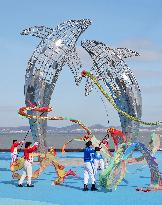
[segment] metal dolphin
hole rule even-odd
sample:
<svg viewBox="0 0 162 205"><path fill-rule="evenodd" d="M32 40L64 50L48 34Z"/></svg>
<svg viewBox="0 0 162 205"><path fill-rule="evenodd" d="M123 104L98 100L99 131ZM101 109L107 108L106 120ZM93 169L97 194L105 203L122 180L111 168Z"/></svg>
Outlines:
<svg viewBox="0 0 162 205"><path fill-rule="evenodd" d="M125 58L140 55L136 52L125 48L114 49L110 48L103 43L94 40L90 41L91 40L87 40L81 42L82 47L88 52L91 57L93 61L93 66L91 71L94 71L99 80L102 80L104 84L113 98L118 107L124 111L130 114L139 118L140 120L142 113L142 105L141 92L137 81L135 77L130 69L122 59ZM119 112L119 115L123 132L126 133L129 138L134 141L139 127L139 123L130 120L123 116ZM89 79L87 79L86 90L86 94L89 94L93 87L93 82Z"/></svg>
<svg viewBox="0 0 162 205"><path fill-rule="evenodd" d="M26 105L34 104L38 106L47 106L50 104L51 96L53 92L60 73L64 65L68 65L70 68L74 76L76 84L78 84L80 80L79 75L79 71L82 66L80 59L76 51L76 43L79 37L88 27L92 22L88 19L84 19L80 20L70 20L63 23L59 25L54 29L43 26L36 26L28 28L23 30L21 34L24 35L31 35L37 37L42 40L34 51L28 63L28 66L26 71L24 91ZM46 132L47 122L43 120L36 120L30 119L29 121L33 139L39 141L40 145L39 149L42 152L46 151ZM42 115L46 115L44 112ZM33 112L29 114L34 114Z"/></svg>

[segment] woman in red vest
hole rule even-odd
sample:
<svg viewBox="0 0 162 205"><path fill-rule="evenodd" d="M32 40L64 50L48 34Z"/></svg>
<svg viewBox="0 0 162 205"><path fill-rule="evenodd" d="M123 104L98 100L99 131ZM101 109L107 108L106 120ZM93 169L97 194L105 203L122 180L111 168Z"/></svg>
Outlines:
<svg viewBox="0 0 162 205"><path fill-rule="evenodd" d="M33 187L35 186L31 184L32 172L33 156L33 152L37 150L38 146L38 142L35 142L33 146L31 146L32 144L31 142L27 142L25 143L24 156L25 161L24 164L24 170L22 175L19 181L19 182L18 186L21 187L23 187L23 185L22 185L24 180L26 177L27 175L27 187Z"/></svg>

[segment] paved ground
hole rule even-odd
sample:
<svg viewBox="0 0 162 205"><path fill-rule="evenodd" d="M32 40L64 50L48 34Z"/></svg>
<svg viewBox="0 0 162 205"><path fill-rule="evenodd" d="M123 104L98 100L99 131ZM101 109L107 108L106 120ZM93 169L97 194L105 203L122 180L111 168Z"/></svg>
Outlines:
<svg viewBox="0 0 162 205"><path fill-rule="evenodd" d="M51 185L55 176L55 172L51 166L43 173L39 179L34 181L35 188L29 188L25 187L21 188L17 187L17 181L12 179L11 174L9 169L10 157L9 153L0 153L0 204L11 205L55 205L53 204L62 205L81 205L85 204L100 205L110 204L111 205L123 205L127 204L132 205L149 205L147 204L156 205L162 205L162 191L145 193L141 192L138 192L134 189L137 187L148 186L150 179L150 175L149 170L146 166L141 172L142 165L132 165L128 167L128 172L123 183L119 187L116 191L108 192L101 190L98 192L93 192L89 191L85 193L82 191L83 183L83 170L82 166L69 166L66 168L71 168L75 171L77 171L78 177L70 177L65 180L65 183L60 186L53 186ZM82 153L68 153L66 157L70 162L73 158L78 159L82 156ZM162 159L162 153L158 153L157 158L161 164L159 169L162 170L162 161L159 160Z"/></svg>

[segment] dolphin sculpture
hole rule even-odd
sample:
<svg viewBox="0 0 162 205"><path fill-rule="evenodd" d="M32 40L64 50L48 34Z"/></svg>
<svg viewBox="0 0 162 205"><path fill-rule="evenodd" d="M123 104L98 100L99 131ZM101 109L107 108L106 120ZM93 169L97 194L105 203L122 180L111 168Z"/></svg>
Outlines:
<svg viewBox="0 0 162 205"><path fill-rule="evenodd" d="M43 106L47 106L50 104L51 96L53 92L60 73L64 65L68 65L70 68L74 76L76 84L80 83L79 71L82 66L80 59L76 51L76 43L79 37L88 27L92 22L88 19L84 19L80 20L69 20L59 25L55 29L42 26L36 26L28 28L23 30L21 34L24 35L31 35L37 37L42 40L34 51L28 63L28 66L26 71L24 91L25 99L26 106L35 105L42 107ZM29 119L30 128L32 133L33 140L39 142L39 152L47 152L46 136L47 120L39 120ZM29 113L35 115L40 113L33 113L33 111L29 111ZM42 113L41 115L46 116L46 113Z"/></svg>
<svg viewBox="0 0 162 205"><path fill-rule="evenodd" d="M108 47L104 43L93 40L87 40L81 42L82 47L88 52L91 57L93 61L93 66L91 71L95 72L95 75L98 76L98 79L103 81L104 84L113 98L115 102L119 108L133 116L135 116L140 119L142 115L142 105L141 92L137 81L135 77L130 69L122 59L125 58L139 55L137 52L124 48L113 49ZM122 131L129 137L130 141L134 141L138 132L139 124L130 120L123 116L119 113L120 122L121 122ZM88 78L85 88L87 96L93 88L93 82Z"/></svg>

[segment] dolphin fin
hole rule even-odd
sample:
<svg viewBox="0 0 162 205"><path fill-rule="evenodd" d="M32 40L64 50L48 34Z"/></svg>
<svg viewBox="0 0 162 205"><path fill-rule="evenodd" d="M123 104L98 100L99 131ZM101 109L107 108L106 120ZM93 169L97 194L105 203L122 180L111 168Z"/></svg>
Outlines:
<svg viewBox="0 0 162 205"><path fill-rule="evenodd" d="M33 26L35 27L30 27L26 29L25 29L19 34L24 35L30 35L41 38L42 39L46 38L46 37L54 31L54 29L43 26Z"/></svg>
<svg viewBox="0 0 162 205"><path fill-rule="evenodd" d="M139 53L130 49L124 48L115 48L117 49L113 49L118 56L123 59L123 58L127 58L132 57L139 56Z"/></svg>
<svg viewBox="0 0 162 205"><path fill-rule="evenodd" d="M94 88L94 84L93 81L88 78L87 78L85 86L85 96L88 96L93 89Z"/></svg>
<svg viewBox="0 0 162 205"><path fill-rule="evenodd" d="M74 76L76 84L78 85L80 82L82 78L80 75L82 67L82 64L79 56L77 52L76 53L76 49L72 49L74 50L68 55L67 60L67 64L70 68L70 69Z"/></svg>

